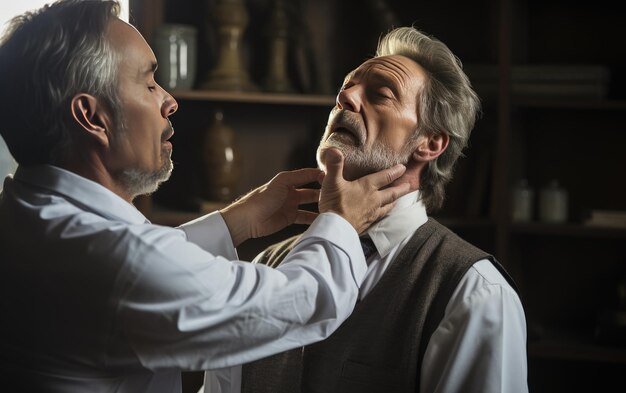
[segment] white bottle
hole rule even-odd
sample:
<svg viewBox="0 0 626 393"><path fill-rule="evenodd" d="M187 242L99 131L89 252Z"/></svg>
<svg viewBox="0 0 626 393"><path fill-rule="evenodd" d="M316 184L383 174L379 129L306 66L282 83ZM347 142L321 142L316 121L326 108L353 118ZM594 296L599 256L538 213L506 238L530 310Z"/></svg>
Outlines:
<svg viewBox="0 0 626 393"><path fill-rule="evenodd" d="M520 179L513 189L512 208L512 222L527 222L532 220L534 200L534 190L528 185L528 181L525 179Z"/></svg>
<svg viewBox="0 0 626 393"><path fill-rule="evenodd" d="M556 180L552 180L547 187L541 190L540 197L540 217L541 221L549 223L559 223L566 222L568 217L568 194L559 184Z"/></svg>

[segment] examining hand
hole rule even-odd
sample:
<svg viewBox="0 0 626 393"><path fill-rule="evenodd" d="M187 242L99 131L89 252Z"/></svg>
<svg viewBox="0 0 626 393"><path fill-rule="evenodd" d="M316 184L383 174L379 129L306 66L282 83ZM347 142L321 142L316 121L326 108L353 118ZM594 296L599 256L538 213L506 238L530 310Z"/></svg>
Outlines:
<svg viewBox="0 0 626 393"><path fill-rule="evenodd" d="M362 177L353 181L348 181L343 178L344 157L338 149L332 148L326 150L324 159L327 172L323 178L319 206L320 213L327 212L333 212L339 214L349 222L359 234L365 231L369 226L388 213L393 207L397 199L410 191L409 183L402 183L393 186L389 186L392 182L400 177L405 172L406 167L400 164L388 169Z"/></svg>
<svg viewBox="0 0 626 393"><path fill-rule="evenodd" d="M278 231L293 223L300 224L309 224L317 217L317 213L298 209L299 205L317 202L319 198L320 190L316 189L299 189L296 188L317 181L322 172L318 169L307 168L293 171L279 173L269 182L255 189L220 211L229 229L235 247L250 238L254 238L268 235Z"/></svg>

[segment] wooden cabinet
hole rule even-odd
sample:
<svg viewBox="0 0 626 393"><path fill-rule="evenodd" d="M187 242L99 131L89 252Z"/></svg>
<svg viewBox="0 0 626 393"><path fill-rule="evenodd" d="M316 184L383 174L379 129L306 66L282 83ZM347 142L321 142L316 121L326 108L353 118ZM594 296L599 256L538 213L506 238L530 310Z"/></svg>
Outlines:
<svg viewBox="0 0 626 393"><path fill-rule="evenodd" d="M528 323L529 377L531 392L624 391L626 366L626 326L607 323L607 315L615 316L626 304L620 304L618 289L626 278L626 220L617 218L602 225L587 225L590 211L626 212L626 189L622 186L626 164L622 150L626 143L626 96L623 76L626 66L626 52L622 43L626 28L607 1L588 4L559 1L503 0L503 33L508 34L501 46L501 70L509 81L508 88L501 89L500 99L509 105L501 111L500 134L505 136L499 148L501 157L500 196L505 200L498 215L499 255L507 259L521 285ZM553 179L558 180L568 194L568 221L558 224L540 222L538 193ZM529 224L510 221L510 199L505 198L516 180L525 178L535 190L534 218ZM514 73L525 67L551 72L560 69L562 73L534 86L532 81L521 84Z"/></svg>
<svg viewBox="0 0 626 393"><path fill-rule="evenodd" d="M236 130L244 160L238 192L243 193L281 170L314 165L314 153L342 76L374 53L377 37L391 25L413 25L441 39L460 57L483 102L483 113L474 130L466 156L460 160L455 177L447 189L446 205L435 216L470 241L495 255L509 269L520 287L528 323L529 383L531 392L590 391L625 390L626 353L624 332L614 337L602 336L602 315L618 308L618 284L626 278L626 228L585 225L586 216L593 210L626 211L626 189L624 182L626 131L626 51L623 42L626 26L613 4L603 0L592 3L574 3L562 0L488 0L423 2L389 1L296 1L303 9L299 20L307 25L316 49L317 73L327 79L307 94L225 93L198 90L175 93L181 108L172 118L175 126L175 177L152 198L157 207L161 200L179 212L175 215L154 215L155 220L172 225L197 213L180 211L194 207L196 166L194 151L199 136L206 129L214 108L224 109L224 120ZM198 66L200 79L212 64L208 1L149 1L131 0L131 14L147 36L162 21L194 24L200 30ZM262 27L270 0L248 0L251 21L246 43L252 78L261 79L264 65ZM555 178L568 193L568 217L565 223L543 223L538 219L539 191ZM511 194L514 184L524 177L535 191L533 217L529 223L511 221ZM258 242L246 249L244 257L250 257L266 243ZM279 234L284 237L300 228ZM575 72L568 82L566 73Z"/></svg>

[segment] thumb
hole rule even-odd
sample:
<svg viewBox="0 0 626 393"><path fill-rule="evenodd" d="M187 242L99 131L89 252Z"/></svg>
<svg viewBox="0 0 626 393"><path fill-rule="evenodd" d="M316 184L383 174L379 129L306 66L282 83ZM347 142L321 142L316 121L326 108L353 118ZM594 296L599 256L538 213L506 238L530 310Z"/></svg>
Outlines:
<svg viewBox="0 0 626 393"><path fill-rule="evenodd" d="M343 180L343 173L344 159L343 155L339 149L335 148L328 148L323 151L321 158L325 164L326 168L326 175L323 181L330 181L336 183Z"/></svg>
<svg viewBox="0 0 626 393"><path fill-rule="evenodd" d="M322 173L321 171L318 177L317 181L321 186L323 183L323 181L326 175L326 173L322 171Z"/></svg>

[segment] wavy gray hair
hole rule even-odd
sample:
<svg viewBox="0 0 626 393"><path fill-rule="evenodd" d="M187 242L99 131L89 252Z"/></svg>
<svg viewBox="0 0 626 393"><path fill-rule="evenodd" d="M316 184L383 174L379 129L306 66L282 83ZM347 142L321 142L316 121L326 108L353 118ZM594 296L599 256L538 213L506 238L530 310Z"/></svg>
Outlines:
<svg viewBox="0 0 626 393"><path fill-rule="evenodd" d="M53 164L63 159L72 147L70 101L77 93L88 93L100 99L110 109L117 127L122 123L119 100L117 93L117 55L110 45L105 34L109 21L120 14L120 4L116 1L61 0L35 11L22 14L12 19L0 42L0 116L0 131L12 154L20 165Z"/></svg>
<svg viewBox="0 0 626 393"><path fill-rule="evenodd" d="M445 196L445 186L452 178L455 164L467 144L476 119L480 111L480 100L472 88L469 79L463 71L461 62L444 43L435 38L428 36L413 27L402 27L392 30L379 40L376 56L401 55L410 58L423 67L428 76L425 85L418 98L418 127L415 135L432 135L449 134L449 143L447 149L437 158L429 162L420 179L420 188L422 199L429 212L439 209L443 204Z"/></svg>

